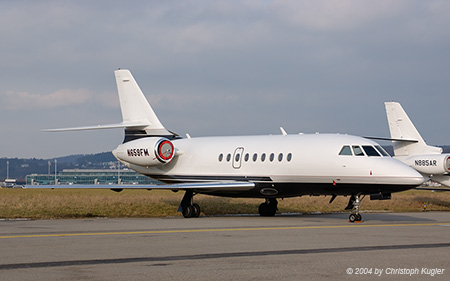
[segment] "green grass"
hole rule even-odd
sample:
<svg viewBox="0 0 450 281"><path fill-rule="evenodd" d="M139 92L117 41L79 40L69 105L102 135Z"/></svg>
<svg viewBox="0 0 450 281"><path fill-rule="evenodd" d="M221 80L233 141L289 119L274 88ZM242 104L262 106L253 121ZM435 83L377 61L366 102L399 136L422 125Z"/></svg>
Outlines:
<svg viewBox="0 0 450 281"><path fill-rule="evenodd" d="M109 190L63 189L58 190L36 189L0 189L0 218L25 218L38 219L104 217L153 217L182 216L177 211L178 206L185 192L174 193L170 191L154 190L150 191L136 190L128 190L118 193ZM440 192L420 191L416 190L393 194L391 200L379 201L372 201L367 197L362 201L361 210L377 212L381 211L396 212L414 212L424 210L420 206L421 201L427 204L427 211L450 211L450 192ZM194 200L202 207L202 215L247 214L257 214L259 204L265 200L261 199L225 198L199 195L195 195ZM338 197L333 203L329 204L330 197L321 196L317 197L304 196L279 200L279 213L307 213L318 212L327 213L343 211L348 202L348 197Z"/></svg>

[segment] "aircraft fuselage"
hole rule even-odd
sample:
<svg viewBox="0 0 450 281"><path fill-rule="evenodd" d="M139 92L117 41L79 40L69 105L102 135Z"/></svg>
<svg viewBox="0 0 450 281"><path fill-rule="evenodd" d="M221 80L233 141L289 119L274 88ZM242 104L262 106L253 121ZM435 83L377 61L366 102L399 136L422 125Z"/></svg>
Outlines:
<svg viewBox="0 0 450 281"><path fill-rule="evenodd" d="M176 152L172 160L168 164L154 165L145 165L142 158L155 158L149 151L153 151L154 137L139 139L121 144L113 153L126 166L136 171L166 183L210 182L215 181L246 181L255 183L255 188L248 190L211 190L199 189L194 192L214 195L236 197L247 197L276 198L309 195L340 195L388 193L406 190L421 184L424 180L419 174L398 161L388 156L346 155L339 155L343 146L378 146L375 142L360 137L334 134L306 134L302 135L240 136L226 137L203 137L171 140Z"/></svg>

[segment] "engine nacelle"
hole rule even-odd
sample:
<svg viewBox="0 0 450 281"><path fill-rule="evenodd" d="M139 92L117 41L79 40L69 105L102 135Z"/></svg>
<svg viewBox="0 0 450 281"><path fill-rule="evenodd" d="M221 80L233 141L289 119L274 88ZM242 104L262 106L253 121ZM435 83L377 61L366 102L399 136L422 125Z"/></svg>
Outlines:
<svg viewBox="0 0 450 281"><path fill-rule="evenodd" d="M425 174L434 175L445 174L450 172L450 154L431 154L427 155L420 155L409 157L407 159L407 164L415 169L419 172Z"/></svg>
<svg viewBox="0 0 450 281"><path fill-rule="evenodd" d="M157 137L150 137L146 138L143 138L127 142L118 146L113 152L114 156L119 160L124 162L141 166L152 166L163 165L169 163L173 159L175 152L175 148L171 141L165 138Z"/></svg>

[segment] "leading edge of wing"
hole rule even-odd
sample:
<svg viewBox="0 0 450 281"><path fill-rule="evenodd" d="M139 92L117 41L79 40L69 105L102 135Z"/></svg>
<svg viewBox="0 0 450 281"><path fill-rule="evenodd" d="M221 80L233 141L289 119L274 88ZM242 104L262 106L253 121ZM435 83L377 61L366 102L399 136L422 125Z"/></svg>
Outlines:
<svg viewBox="0 0 450 281"><path fill-rule="evenodd" d="M194 183L172 184L150 185L84 185L27 185L23 188L30 189L110 189L114 190L129 189L151 189L174 190L203 189L205 190L242 191L246 191L251 189L255 187L255 184L252 182L204 182L200 183Z"/></svg>
<svg viewBox="0 0 450 281"><path fill-rule="evenodd" d="M450 188L441 188L425 187L417 187L413 189L418 190L436 191L450 191Z"/></svg>

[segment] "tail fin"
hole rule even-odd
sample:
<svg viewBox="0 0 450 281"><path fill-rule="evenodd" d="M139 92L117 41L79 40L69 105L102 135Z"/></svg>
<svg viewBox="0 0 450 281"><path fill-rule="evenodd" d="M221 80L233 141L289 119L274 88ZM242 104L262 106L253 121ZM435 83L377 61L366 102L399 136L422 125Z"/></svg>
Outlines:
<svg viewBox="0 0 450 281"><path fill-rule="evenodd" d="M442 148L427 145L402 107L400 103L396 102L385 102L385 105L391 138L394 139L393 144L395 156L410 156L420 154L438 154L442 153Z"/></svg>
<svg viewBox="0 0 450 281"><path fill-rule="evenodd" d="M115 71L115 74L123 121L122 124L130 124L125 127L125 137L124 142L126 142L138 138L148 136L163 136L172 138L176 135L165 128L161 123L145 97L130 71L125 69L120 69Z"/></svg>
<svg viewBox="0 0 450 281"><path fill-rule="evenodd" d="M104 125L78 127L57 129L46 129L45 131L55 132L66 131L93 130L119 128L125 128L125 137L124 142L143 137L152 136L163 136L172 139L179 136L167 130L161 123L145 97L129 70L119 70L115 70L115 74L119 97L123 121L121 123Z"/></svg>

